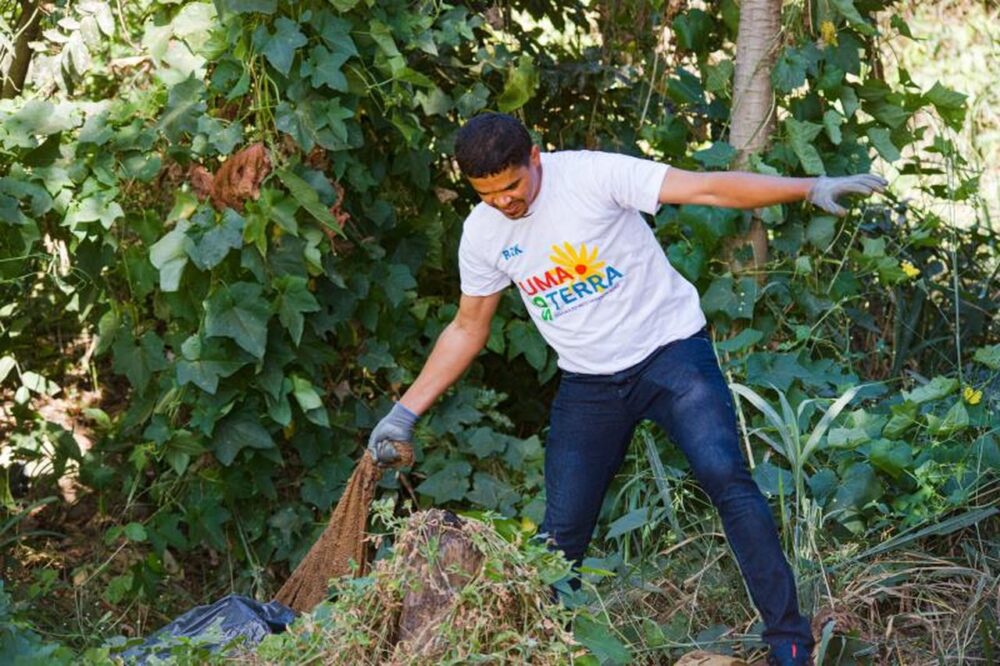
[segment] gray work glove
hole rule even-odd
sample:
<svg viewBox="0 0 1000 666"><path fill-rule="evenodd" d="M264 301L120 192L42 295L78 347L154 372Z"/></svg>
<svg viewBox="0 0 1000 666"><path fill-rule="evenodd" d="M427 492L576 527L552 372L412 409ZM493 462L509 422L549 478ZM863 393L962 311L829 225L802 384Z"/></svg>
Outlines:
<svg viewBox="0 0 1000 666"><path fill-rule="evenodd" d="M413 427L419 416L397 402L387 415L378 422L371 433L367 448L375 462L382 466L390 466L399 460L400 456L393 445L393 441L410 442L412 435Z"/></svg>
<svg viewBox="0 0 1000 666"><path fill-rule="evenodd" d="M808 201L826 211L841 217L847 214L847 210L836 203L839 196L852 193L868 196L876 191L883 192L888 183L883 177L873 174L863 174L854 176L832 177L820 176L807 195Z"/></svg>

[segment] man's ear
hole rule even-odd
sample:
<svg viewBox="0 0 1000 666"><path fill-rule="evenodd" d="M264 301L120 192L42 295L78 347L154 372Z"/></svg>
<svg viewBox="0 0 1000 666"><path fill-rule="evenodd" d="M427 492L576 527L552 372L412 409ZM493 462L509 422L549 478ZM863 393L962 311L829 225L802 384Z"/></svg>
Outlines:
<svg viewBox="0 0 1000 666"><path fill-rule="evenodd" d="M540 157L540 149L537 144L533 145L532 146L529 159L530 159L530 164L536 167L541 165Z"/></svg>

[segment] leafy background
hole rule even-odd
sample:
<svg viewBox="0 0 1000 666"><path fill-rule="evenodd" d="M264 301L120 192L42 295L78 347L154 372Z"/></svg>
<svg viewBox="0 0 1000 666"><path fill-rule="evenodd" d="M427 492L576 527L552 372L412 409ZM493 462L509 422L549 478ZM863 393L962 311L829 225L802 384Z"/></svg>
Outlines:
<svg viewBox="0 0 1000 666"><path fill-rule="evenodd" d="M442 3L210 1L48 4L26 92L0 102L0 378L4 464L3 577L13 598L0 611L79 650L114 635L143 635L184 609L232 590L267 599L318 535L375 421L414 377L438 334L456 312L458 237L473 196L449 156L457 127L484 108L517 113L546 149L589 148L628 152L699 170L727 169L736 153L727 142L739 4L725 0L684 8L674 3ZM674 265L698 287L726 373L737 387L742 431L755 478L772 502L808 608L814 611L850 595L829 571L866 566L936 523L938 536L977 526L976 573L996 562L997 370L997 249L995 173L980 170L997 145L977 142L997 124L982 101L970 108L956 70L936 71L905 5L877 0L794 3L785 8L781 49L772 75L779 129L770 148L750 161L756 172L806 176L880 170L894 178L889 196L859 204L843 221L798 204L764 210L772 254L764 271L735 271L722 249L750 225L742 211L667 205L650 221ZM606 500L590 567L601 595L622 597L653 624L625 619L587 645L604 660L655 657L694 644L751 651L758 626L746 602L733 604L734 567L707 501L688 476L684 459L658 432L643 430ZM511 292L504 296L487 347L468 374L419 424L413 486L418 505L495 511L529 525L541 522L546 411L557 381L555 361ZM196 170L214 174L243 148L263 144L271 167L255 199L220 210L198 195ZM705 591L687 606L668 608L642 590L701 571ZM969 611L980 627L962 648L995 646L997 619L985 596ZM950 654L956 647L933 632L911 644L920 656ZM875 631L852 637L874 651L892 649ZM411 496L401 479L388 475L383 493Z"/></svg>

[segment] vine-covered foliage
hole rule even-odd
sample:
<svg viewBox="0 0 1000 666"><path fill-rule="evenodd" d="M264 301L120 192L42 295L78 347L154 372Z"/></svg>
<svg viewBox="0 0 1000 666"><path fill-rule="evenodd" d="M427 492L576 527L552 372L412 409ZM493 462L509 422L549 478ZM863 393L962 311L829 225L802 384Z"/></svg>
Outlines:
<svg viewBox="0 0 1000 666"><path fill-rule="evenodd" d="M80 480L99 493L125 496L136 520L109 535L148 545L148 554L119 579L113 595L154 594L165 573L165 552L229 551L245 587L267 593L312 543L350 471L368 430L418 371L435 338L455 313L458 292L455 256L462 219L474 201L450 157L454 133L462 121L487 108L519 114L545 149L600 148L640 154L691 169L727 169L736 153L727 141L739 6L726 0L679 12L656 3L452 5L441 2L219 0L132 3L116 24L103 2L56 8L49 20L81 27L63 42L51 34L31 92L0 104L1 383L11 389L19 424L10 434L25 452L41 447L32 397L57 392L58 361L40 354L36 343L59 330L94 334L86 357L127 383L121 411L91 413L102 439L83 457L60 435L57 459L79 458ZM698 286L727 370L771 404L805 405L778 418L808 435L824 401L868 380L867 407L846 412L817 438L822 463L805 465L804 488L845 535L892 515L915 522L965 501L986 469L1000 462L994 435L983 431L996 407L990 389L1000 362L994 319L997 291L989 272L996 255L996 233L969 220L961 224L892 197L839 220L799 204L764 210L773 253L765 275L732 274L719 249L748 226L747 213L698 206L664 207L652 222L674 266ZM875 15L892 2L837 0L789 16L773 78L779 130L770 149L750 161L755 171L788 175L855 174L889 163L931 197L975 202L976 182L947 135L963 121L964 97L940 84L922 91L902 71L898 81L882 80ZM420 504L472 506L541 521L543 428L557 361L507 294L484 352L467 377L420 422L417 443ZM788 447L753 439L757 481L774 496L791 487ZM781 428L750 410L750 430L765 434ZM628 538L645 514L613 527L614 538ZM671 470L685 467L677 453L661 446Z"/></svg>

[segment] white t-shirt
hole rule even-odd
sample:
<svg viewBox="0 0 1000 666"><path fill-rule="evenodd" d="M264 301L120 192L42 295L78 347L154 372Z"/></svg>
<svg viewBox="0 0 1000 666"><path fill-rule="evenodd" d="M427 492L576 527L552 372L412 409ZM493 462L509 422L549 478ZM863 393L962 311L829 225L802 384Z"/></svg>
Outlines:
<svg viewBox="0 0 1000 666"><path fill-rule="evenodd" d="M542 336L558 355L558 366L566 371L590 374L611 374L638 363L663 344L695 334L706 324L696 289L674 269L639 211L654 214L658 207L658 193L668 167L659 163L618 154L587 151L565 151L541 154L542 173L540 190L527 215L513 221L483 202L474 208L464 223L459 255L462 293L473 296L493 295L513 281Z"/></svg>

